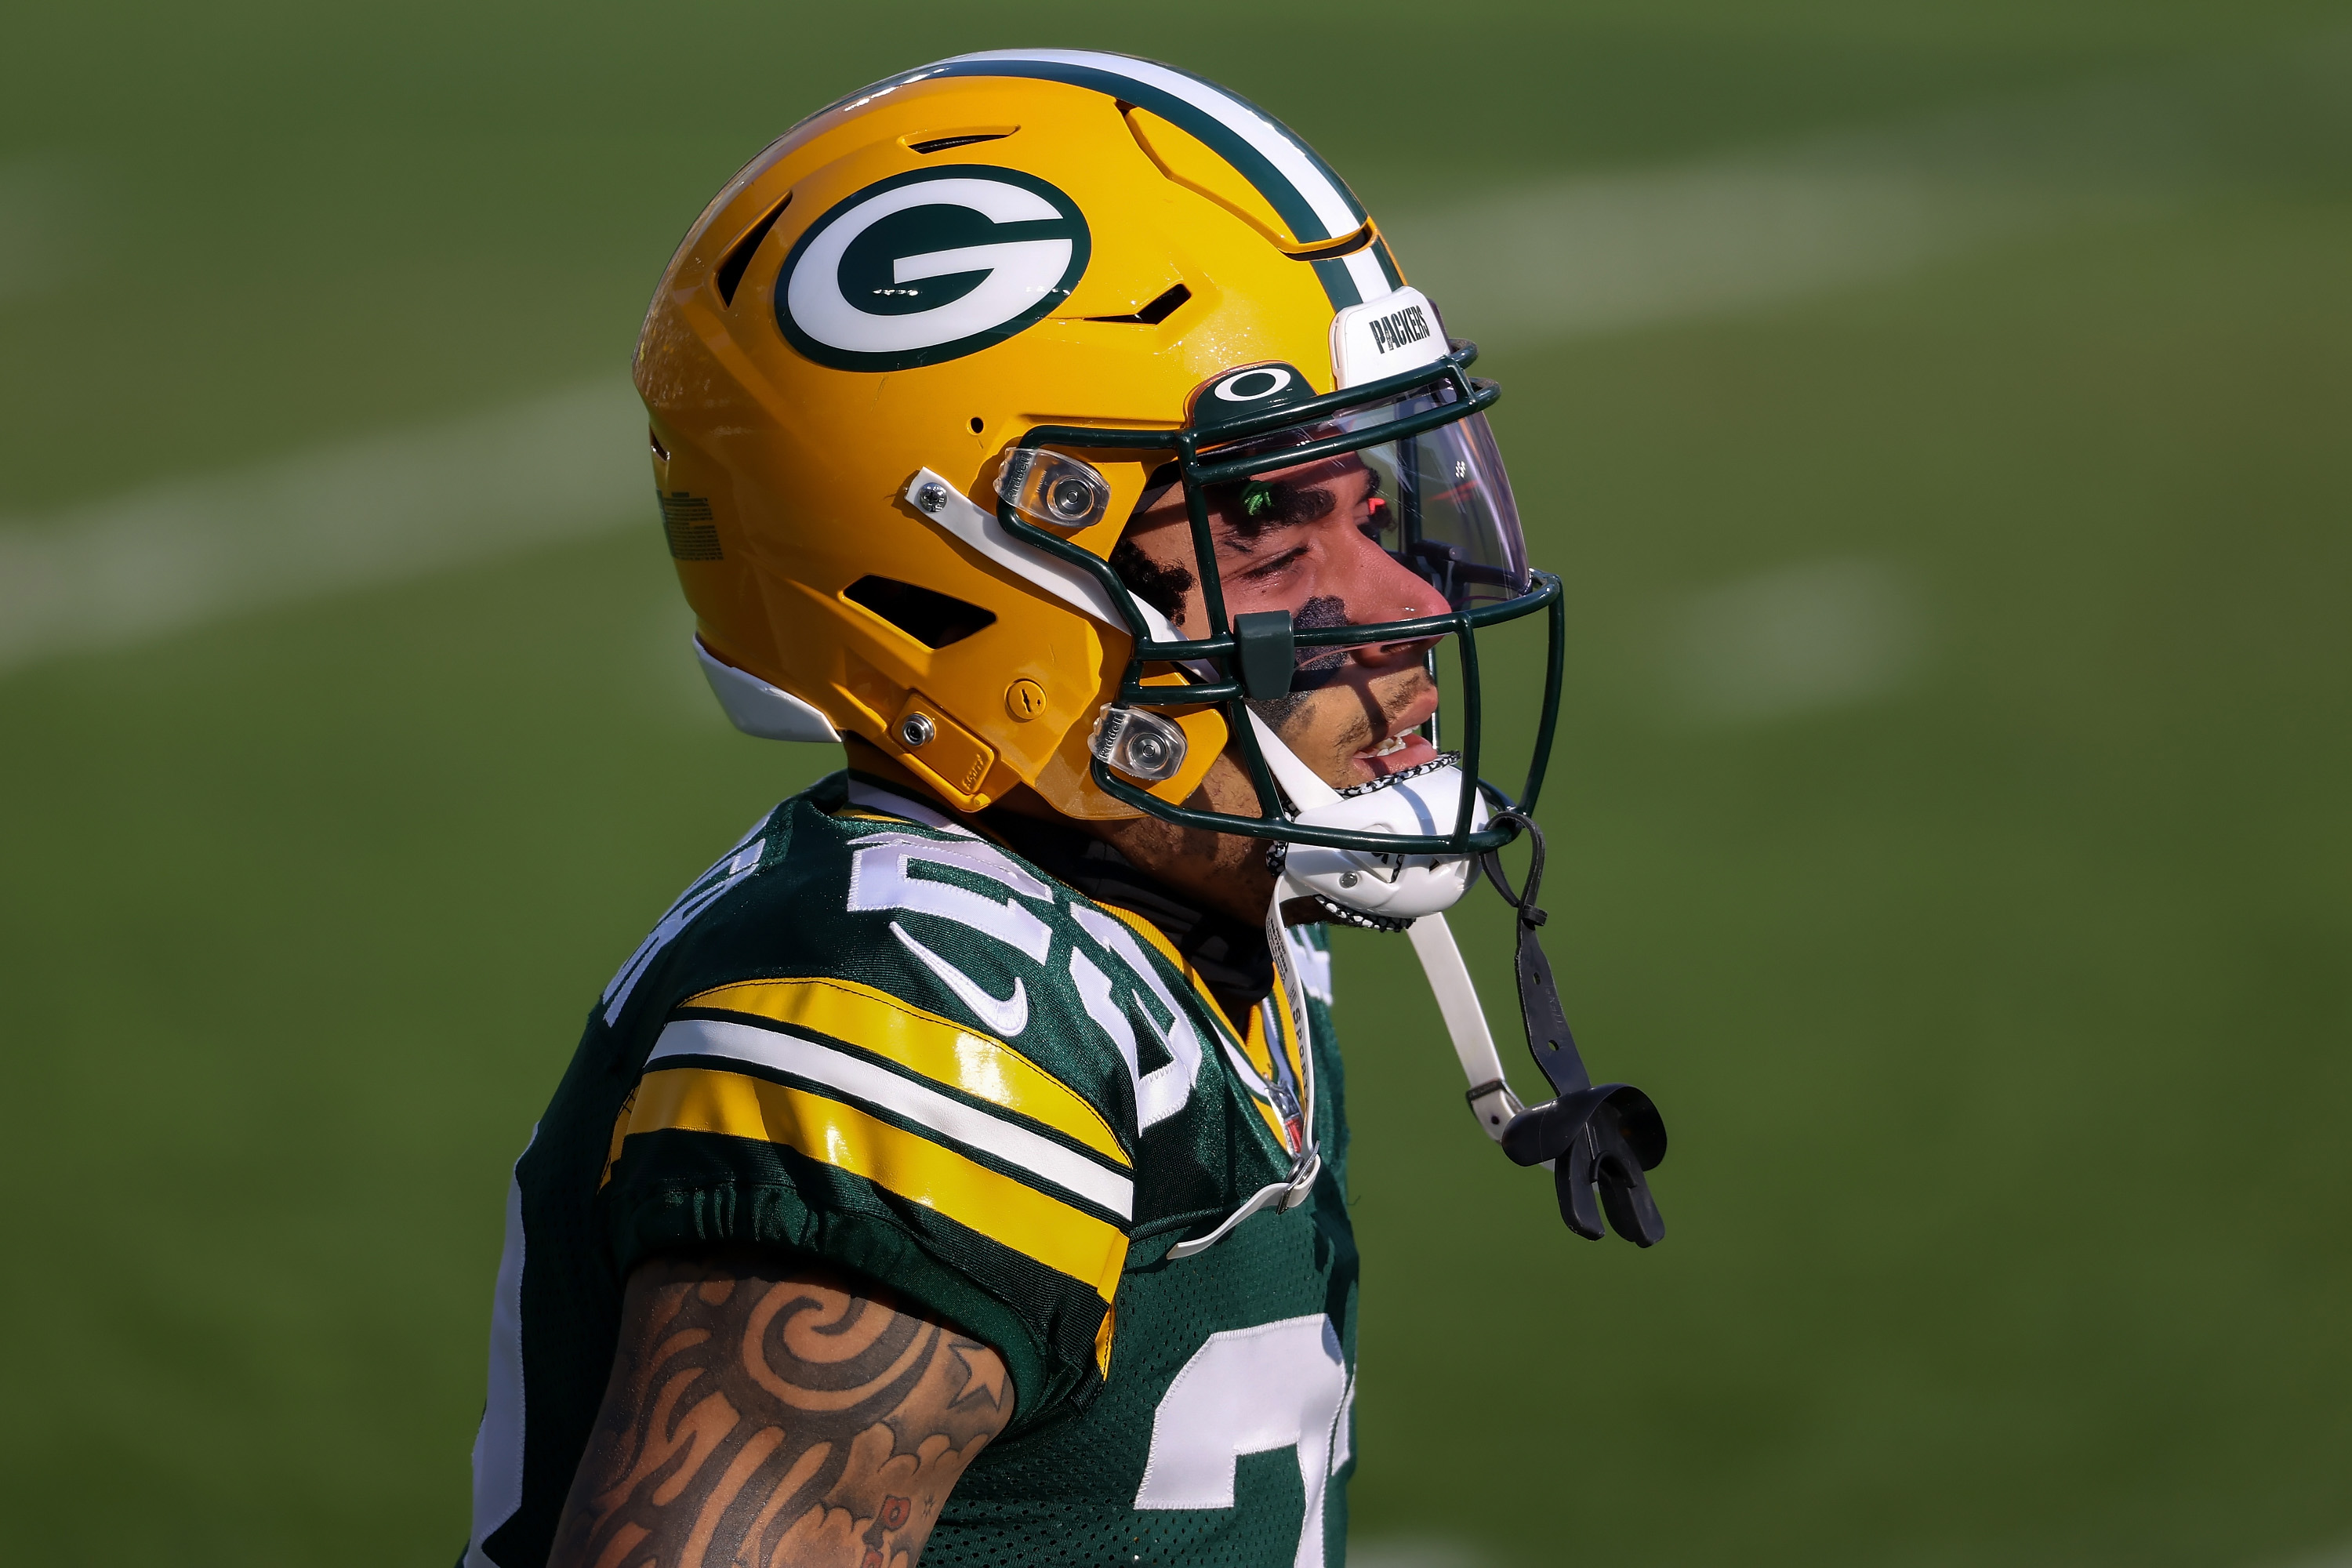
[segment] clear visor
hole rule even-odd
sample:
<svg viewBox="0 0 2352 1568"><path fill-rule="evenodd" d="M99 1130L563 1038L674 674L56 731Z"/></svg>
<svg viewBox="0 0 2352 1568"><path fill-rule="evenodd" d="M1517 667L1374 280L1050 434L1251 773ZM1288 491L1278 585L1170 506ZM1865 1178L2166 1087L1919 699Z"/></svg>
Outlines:
<svg viewBox="0 0 2352 1568"><path fill-rule="evenodd" d="M1482 414L1462 407L1454 386L1440 383L1198 449L1185 485L1163 484L1137 510L1109 563L1130 590L1166 616L1182 641L1206 639L1230 626L1257 650L1236 644L1223 676L1238 683L1252 710L1302 765L1336 789L1440 765L1437 716L1448 646L1463 628L1445 624L1452 616L1507 609L1533 590L1519 519L1492 434ZM1259 619L1276 611L1288 617L1286 637Z"/></svg>
<svg viewBox="0 0 2352 1568"><path fill-rule="evenodd" d="M1451 385L1441 385L1200 453L1204 468L1248 464L1249 477L1212 483L1204 489L1219 548L1220 578L1232 598L1255 563L1234 556L1264 556L1265 547L1338 522L1376 540L1391 559L1437 590L1454 611L1503 602L1525 594L1529 584L1527 552L1515 499L1486 416L1477 413L1415 434L1295 462L1285 458L1304 448L1326 447L1434 411L1456 400ZM1365 605L1349 617L1358 624L1391 617Z"/></svg>
<svg viewBox="0 0 2352 1568"><path fill-rule="evenodd" d="M1223 439L1196 402L1193 426L1167 443L1126 444L1112 430L1040 426L995 478L1003 517L1042 544L1109 578L1171 628L1144 637L1094 739L1094 781L1116 798L1184 826L1356 852L1454 856L1507 841L1509 832L1478 830L1475 809L1452 824L1313 824L1296 815L1311 797L1366 798L1384 783L1516 762L1483 743L1481 716L1530 671L1544 682L1545 714L1558 700L1559 583L1530 569L1517 507L1484 409L1497 389L1460 374L1475 351L1462 346L1420 386L1314 399L1270 431L1250 425ZM1246 811L1144 791L1181 777L1186 733L1161 710L1218 704L1246 760L1256 804ZM1110 485L1081 452L1170 450L1184 455L1153 466L1106 562L1064 541L1109 513ZM1523 799L1532 805L1550 747L1548 716L1530 734ZM1454 689L1465 697L1461 724L1446 726L1460 763L1441 749L1439 710ZM1549 652L1528 660L1506 647L1521 624L1549 637ZM1127 743L1130 731L1154 742L1143 751ZM1473 656L1494 636L1496 657ZM1162 685L1171 668L1192 679Z"/></svg>

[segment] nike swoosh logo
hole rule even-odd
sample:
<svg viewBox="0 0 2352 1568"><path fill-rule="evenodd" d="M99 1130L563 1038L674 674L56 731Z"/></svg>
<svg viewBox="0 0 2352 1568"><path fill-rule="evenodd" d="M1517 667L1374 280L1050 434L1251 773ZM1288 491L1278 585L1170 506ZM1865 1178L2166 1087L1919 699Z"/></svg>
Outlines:
<svg viewBox="0 0 2352 1568"><path fill-rule="evenodd" d="M1020 1035L1028 1022L1029 1009L1023 981L1016 976L1010 996L1002 999L992 996L961 971L920 942L895 921L889 928L899 942L919 959L961 1001L986 1027L1006 1040Z"/></svg>

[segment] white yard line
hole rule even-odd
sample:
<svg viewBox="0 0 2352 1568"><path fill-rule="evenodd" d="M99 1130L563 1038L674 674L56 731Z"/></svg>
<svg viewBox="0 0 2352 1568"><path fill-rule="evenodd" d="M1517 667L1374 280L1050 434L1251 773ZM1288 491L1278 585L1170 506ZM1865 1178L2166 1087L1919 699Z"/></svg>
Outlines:
<svg viewBox="0 0 2352 1568"><path fill-rule="evenodd" d="M1397 218L1391 227L1411 275L1447 310L1451 327L1514 348L1759 308L1895 274L2164 185L2196 163L2196 148L2164 133L2165 95L2130 87L2050 98L1919 123L1874 137L1833 139L1667 169L1541 183ZM463 562L654 521L641 412L626 383L615 378L435 426L361 439L215 476L177 480L39 520L0 519L0 672L61 654L121 647L265 605L417 576ZM0 170L0 237L9 222L9 172Z"/></svg>
<svg viewBox="0 0 2352 1568"><path fill-rule="evenodd" d="M1514 348L1748 310L1898 275L2036 228L2130 209L2168 196L2205 169L2207 133L2173 83L2142 80L2101 84L1941 114L1866 134L1843 134L1659 169L1570 177L1383 221L1412 278L1445 311L1449 331ZM2348 73L2324 49L2303 63L2334 79Z"/></svg>
<svg viewBox="0 0 2352 1568"><path fill-rule="evenodd" d="M1403 218L1391 226L1411 277L1441 306L1449 330L1506 351L1750 310L1893 276L1983 243L2033 221L2048 205L2011 190L1967 186L1892 172L1812 169L1761 163L1705 165L1653 174L1581 178L1496 195L1453 213Z"/></svg>
<svg viewBox="0 0 2352 1568"><path fill-rule="evenodd" d="M643 408L624 379L585 385L456 421L326 447L252 468L159 485L31 523L0 523L0 670L64 653L116 647L266 605L419 576L446 567L648 520L654 513Z"/></svg>
<svg viewBox="0 0 2352 1568"><path fill-rule="evenodd" d="M1895 693L1916 671L1927 648L1929 626L1922 595L1911 574L1894 563L1859 558L1835 558L1791 564L1688 595L1664 617L1658 653L1676 705L1692 719L1724 723L1752 723L1869 701Z"/></svg>
<svg viewBox="0 0 2352 1568"><path fill-rule="evenodd" d="M1480 1568L1487 1561L1484 1553L1470 1544L1441 1538L1379 1538L1364 1541L1350 1537L1346 1558L1350 1568Z"/></svg>

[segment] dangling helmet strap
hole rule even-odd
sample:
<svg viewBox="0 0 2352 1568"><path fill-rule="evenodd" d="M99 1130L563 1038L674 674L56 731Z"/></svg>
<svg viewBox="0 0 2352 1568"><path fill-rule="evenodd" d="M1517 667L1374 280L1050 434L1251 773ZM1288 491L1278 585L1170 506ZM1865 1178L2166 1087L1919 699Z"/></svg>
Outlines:
<svg viewBox="0 0 2352 1568"><path fill-rule="evenodd" d="M1502 810L1492 820L1524 829L1529 837L1531 856L1525 888L1514 890L1500 864L1498 850L1479 858L1486 877L1516 911L1517 930L1515 966L1521 1012L1531 1054L1558 1096L1552 1102L1510 1114L1497 1139L1507 1155L1521 1165L1551 1165L1563 1218L1572 1232L1597 1240L1610 1228L1644 1248L1664 1237L1664 1224L1643 1173L1662 1163L1668 1143L1662 1118L1647 1094L1622 1083L1593 1084L1566 1020L1552 970L1536 933L1548 916L1536 902L1545 864L1543 836L1532 818L1517 810ZM1475 1084L1470 1093L1475 1106L1485 1087Z"/></svg>

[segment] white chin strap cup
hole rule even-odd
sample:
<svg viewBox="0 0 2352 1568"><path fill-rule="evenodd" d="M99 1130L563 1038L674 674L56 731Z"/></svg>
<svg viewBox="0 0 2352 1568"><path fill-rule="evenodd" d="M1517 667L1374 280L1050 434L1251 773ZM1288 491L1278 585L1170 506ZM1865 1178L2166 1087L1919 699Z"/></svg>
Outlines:
<svg viewBox="0 0 2352 1568"><path fill-rule="evenodd" d="M1465 896L1475 870L1475 857L1377 856L1292 845L1278 899L1298 892L1317 893L1343 908L1410 922L1409 932L1469 1086L1467 1099L1483 1131L1499 1143L1505 1125L1524 1107L1509 1087L1472 979L1443 914ZM1296 820L1311 826L1430 834L1450 832L1466 779L1459 767L1451 765L1355 795L1344 795L1315 774L1253 712L1252 719L1268 766L1299 811ZM1483 798L1473 803L1472 827L1482 828L1488 819Z"/></svg>
<svg viewBox="0 0 2352 1568"><path fill-rule="evenodd" d="M1254 712L1251 719L1269 769L1293 802L1297 824L1317 827L1438 837L1452 831L1467 781L1458 765L1451 763L1344 795L1314 773ZM1410 921L1450 909L1466 895L1475 870L1475 858L1383 854L1292 845L1286 853L1285 881L1297 894L1316 894L1344 909L1390 921ZM1485 800L1475 799L1470 821L1474 831L1486 826Z"/></svg>

